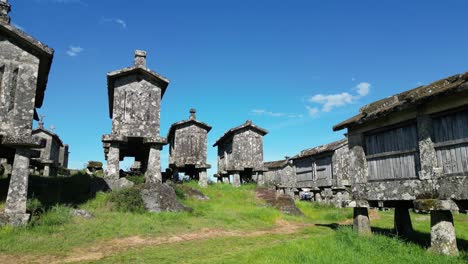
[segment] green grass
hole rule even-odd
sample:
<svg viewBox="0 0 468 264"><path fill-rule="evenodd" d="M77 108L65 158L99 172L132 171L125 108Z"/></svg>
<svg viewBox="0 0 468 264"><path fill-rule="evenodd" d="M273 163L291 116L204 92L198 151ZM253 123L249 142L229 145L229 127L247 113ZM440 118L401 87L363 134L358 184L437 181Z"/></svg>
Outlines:
<svg viewBox="0 0 468 264"><path fill-rule="evenodd" d="M429 242L430 216L412 214L413 225L418 235L407 241L394 237L391 233L393 225L393 211L377 212L378 218L371 221L375 234L367 237L357 236L349 226L337 228L339 223L352 218L352 210L315 205L307 202L297 202L298 207L304 212L305 217L287 216L255 199L254 185L246 185L236 189L228 185L211 185L206 189L199 189L197 182L184 183L201 191L211 199L207 201L198 201L178 193L181 203L194 209L193 212L152 214L148 213L132 213L115 210L115 206L108 201L116 194L98 193L81 203L70 203L73 206L90 211L96 218L88 220L71 217L68 195L65 202L49 206L46 212L33 220L29 226L24 228L0 227L0 254L19 255L45 255L64 256L74 248L87 247L118 238L137 236L155 238L199 231L207 228L248 232L267 230L275 226L278 219L301 223L316 224L302 229L293 234L281 234L238 237L223 237L154 246L139 247L118 253L95 263L304 263L466 263L468 259L468 215L455 215L456 232L461 243L460 248L464 249L460 257L454 258L441 257L428 253L426 249ZM35 196L27 205L31 208L41 208L41 204ZM124 197L133 195L126 193Z"/></svg>

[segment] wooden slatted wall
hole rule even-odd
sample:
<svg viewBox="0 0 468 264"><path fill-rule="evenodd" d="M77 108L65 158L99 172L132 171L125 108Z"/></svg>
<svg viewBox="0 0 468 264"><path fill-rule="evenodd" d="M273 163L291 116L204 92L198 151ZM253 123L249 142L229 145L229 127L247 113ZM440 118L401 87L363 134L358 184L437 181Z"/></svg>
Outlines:
<svg viewBox="0 0 468 264"><path fill-rule="evenodd" d="M369 180L380 180L403 179L417 178L417 169L419 166L419 160L417 155L418 143L418 138L415 124L405 126L391 129L382 132L371 134L365 136L365 142L366 156L368 163Z"/></svg>
<svg viewBox="0 0 468 264"><path fill-rule="evenodd" d="M437 159L439 166L443 167L444 174L456 174L468 172L468 110L464 110L458 112L442 116L434 119L433 122L433 139L435 144Z"/></svg>

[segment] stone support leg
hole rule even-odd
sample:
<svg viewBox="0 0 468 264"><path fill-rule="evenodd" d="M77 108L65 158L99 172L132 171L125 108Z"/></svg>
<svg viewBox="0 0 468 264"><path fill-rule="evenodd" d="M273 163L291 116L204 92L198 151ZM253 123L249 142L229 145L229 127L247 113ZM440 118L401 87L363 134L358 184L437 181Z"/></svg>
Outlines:
<svg viewBox="0 0 468 264"><path fill-rule="evenodd" d="M179 172L177 168L174 168L173 170L172 181L175 183L179 182Z"/></svg>
<svg viewBox="0 0 468 264"><path fill-rule="evenodd" d="M360 234L370 234L371 232L370 219L369 220L368 208L359 207L355 207L357 208L354 208L354 217L353 226L354 230Z"/></svg>
<svg viewBox="0 0 468 264"><path fill-rule="evenodd" d="M148 161L148 167L146 173L145 172L146 183L153 183L157 182L161 183L162 181L161 169L160 158L160 146L156 145L152 145L150 148L149 156Z"/></svg>
<svg viewBox="0 0 468 264"><path fill-rule="evenodd" d="M256 175L257 181L257 185L259 186L263 186L265 185L265 181L264 176L262 172L257 172Z"/></svg>
<svg viewBox="0 0 468 264"><path fill-rule="evenodd" d="M457 244L454 225L453 218L451 211L445 210L435 210L431 212L431 246L430 251L434 252L438 254L455 256L459 254Z"/></svg>
<svg viewBox="0 0 468 264"><path fill-rule="evenodd" d="M235 187L240 187L241 185L241 180L240 175L239 173L235 173L233 176L232 186Z"/></svg>
<svg viewBox="0 0 468 264"><path fill-rule="evenodd" d="M220 178L222 178L222 182L225 184L229 184L230 183L229 176L224 175Z"/></svg>
<svg viewBox="0 0 468 264"><path fill-rule="evenodd" d="M16 150L9 187L4 216L0 216L0 221L6 224L15 225L15 226L26 225L29 220L29 214L26 213L27 195L29 175L30 153L29 149L18 148Z"/></svg>
<svg viewBox="0 0 468 264"><path fill-rule="evenodd" d="M51 171L50 164L49 166L48 164L44 166L43 172L43 176L45 177L49 177L50 175L50 169Z"/></svg>
<svg viewBox="0 0 468 264"><path fill-rule="evenodd" d="M107 160L107 162L106 175L105 173L106 178L114 180L118 180L120 177L120 169L119 165L120 161L120 153L119 144L113 143L112 143L109 149Z"/></svg>
<svg viewBox="0 0 468 264"><path fill-rule="evenodd" d="M410 215L408 208L402 207L397 207L395 208L394 217L394 228L397 235L404 237L408 237L412 234L413 230L412 223Z"/></svg>
<svg viewBox="0 0 468 264"><path fill-rule="evenodd" d="M206 171L200 171L199 174L199 186L203 188L209 187L208 186L208 176Z"/></svg>

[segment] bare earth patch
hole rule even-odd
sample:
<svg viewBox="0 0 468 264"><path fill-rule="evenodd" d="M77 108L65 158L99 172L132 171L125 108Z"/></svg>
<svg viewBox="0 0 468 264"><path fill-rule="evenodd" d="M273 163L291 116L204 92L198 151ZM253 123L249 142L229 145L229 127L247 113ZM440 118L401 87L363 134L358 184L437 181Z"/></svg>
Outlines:
<svg viewBox="0 0 468 264"><path fill-rule="evenodd" d="M251 231L231 231L220 229L202 229L195 232L169 236L155 237L146 237L136 236L102 242L92 246L76 248L71 250L67 256L63 257L51 255L42 255L38 256L30 255L0 255L0 263L70 263L95 261L118 254L125 251L139 247L154 246L184 242L188 241L203 240L211 239L221 237L252 237L277 234L292 234L305 227L312 226L312 224L296 223L283 220L277 220L276 227L267 230Z"/></svg>

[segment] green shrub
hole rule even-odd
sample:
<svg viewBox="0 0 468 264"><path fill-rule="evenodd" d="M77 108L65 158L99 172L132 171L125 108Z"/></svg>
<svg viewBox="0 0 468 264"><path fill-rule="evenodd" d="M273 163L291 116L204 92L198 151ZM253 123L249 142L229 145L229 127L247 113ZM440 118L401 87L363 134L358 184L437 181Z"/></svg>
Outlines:
<svg viewBox="0 0 468 264"><path fill-rule="evenodd" d="M182 200L185 200L186 198L186 196L182 188L181 188L177 186L174 188L177 198L178 198Z"/></svg>
<svg viewBox="0 0 468 264"><path fill-rule="evenodd" d="M65 206L59 205L53 207L48 211L38 216L33 217L31 221L31 225L36 226L38 225L43 226L56 226L65 224L71 221L72 217L71 212L71 208Z"/></svg>
<svg viewBox="0 0 468 264"><path fill-rule="evenodd" d="M133 188L122 189L124 190L115 191L110 193L109 198L110 208L115 211L122 212L142 213L146 212L145 205L144 207L144 202L141 196L139 188L131 187Z"/></svg>
<svg viewBox="0 0 468 264"><path fill-rule="evenodd" d="M43 205L39 199L33 197L27 201L27 210L32 216L33 217L38 216L43 213L44 213L45 209L44 205Z"/></svg>
<svg viewBox="0 0 468 264"><path fill-rule="evenodd" d="M145 177L143 176L127 176L126 179L136 184L137 185L144 184L145 182Z"/></svg>

